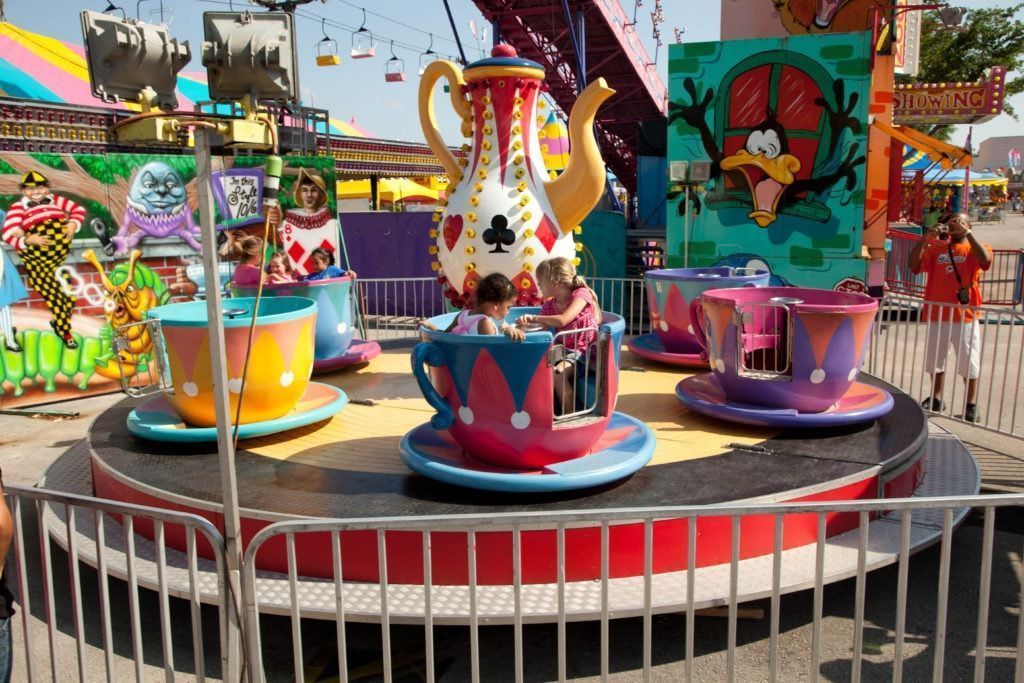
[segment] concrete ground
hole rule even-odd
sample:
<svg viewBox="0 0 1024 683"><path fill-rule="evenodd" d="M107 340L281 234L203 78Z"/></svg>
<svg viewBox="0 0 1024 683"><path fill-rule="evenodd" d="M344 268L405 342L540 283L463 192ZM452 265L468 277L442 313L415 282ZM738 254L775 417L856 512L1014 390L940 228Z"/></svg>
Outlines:
<svg viewBox="0 0 1024 683"><path fill-rule="evenodd" d="M119 394L68 401L50 407L79 414L67 419L0 415L0 462L6 483L35 486L51 463L82 438L93 418L122 398ZM1024 516L1019 508L1003 511L998 518L995 543L987 670L990 680L1011 680L1020 606L1021 547ZM944 664L946 680L968 680L972 677L981 530L974 516L954 536L950 590L950 612ZM930 678L934 651L935 600L939 561L938 547L916 554L911 561L911 593L908 609L905 680ZM865 680L891 679L896 575L894 567L873 572L868 576L863 675ZM940 418L939 424L959 435L981 464L984 492L1024 492L1024 446L1021 441ZM825 592L823 638L819 674L826 680L848 680L852 642L853 580L830 585ZM780 680L803 680L809 675L813 594L807 590L782 599ZM736 661L739 680L762 680L768 675L768 603L764 600L747 606L765 609L764 618L740 620ZM654 617L653 660L656 680L679 680L684 673L684 615ZM726 676L726 619L698 616L695 680L719 680ZM614 680L636 680L641 666L642 622L634 618L611 623L611 670ZM73 618L66 602L67 557L57 548L53 554L57 604L58 665L64 676L77 675ZM593 623L568 625L567 676L583 680L599 678L599 627ZM466 680L469 676L469 636L465 628L446 627L435 630L438 677L442 680ZM302 624L308 679L336 676L334 623L309 622ZM558 676L554 626L531 626L525 630L526 679L547 681ZM482 680L513 680L512 628L492 627L481 629ZM291 680L290 624L285 618L265 617L262 623L268 680ZM347 627L354 679L379 679L380 627L352 624ZM121 582L111 581L114 623L115 680L133 678L131 638L127 623L127 592ZM396 680L422 680L422 628L394 627L391 635L396 654ZM143 590L144 640L144 680L162 679L157 599ZM172 600L176 679L194 678L187 604ZM976 234L995 248L1024 247L1024 216L1015 213L1000 224L979 224ZM33 645L31 658L37 675L48 676L50 667L40 591L32 596ZM100 678L103 670L102 633L89 622L84 655L89 679ZM217 676L215 610L203 609L208 675ZM87 619L96 620L95 571L82 569ZM16 657L23 657L20 618L15 620ZM30 545L38 529L30 515L24 529ZM14 680L26 680L25 663L16 663Z"/></svg>

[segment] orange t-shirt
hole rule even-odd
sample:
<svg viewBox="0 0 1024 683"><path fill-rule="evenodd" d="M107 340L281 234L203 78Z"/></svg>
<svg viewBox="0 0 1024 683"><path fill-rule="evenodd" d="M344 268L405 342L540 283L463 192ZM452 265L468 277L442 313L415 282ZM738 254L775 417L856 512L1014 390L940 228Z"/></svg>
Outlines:
<svg viewBox="0 0 1024 683"><path fill-rule="evenodd" d="M924 299L928 301L957 304L957 291L960 287L953 266L950 262L950 250L962 285L970 288L970 306L982 306L983 302L980 287L981 274L992 264L983 266L978 262L968 241L964 240L958 243L940 243L927 245L922 254L920 268L914 272L927 274L927 278ZM931 321L946 320L970 322L975 318L975 311L964 307L933 307L926 310L926 318ZM991 251L988 245L984 244L985 248Z"/></svg>

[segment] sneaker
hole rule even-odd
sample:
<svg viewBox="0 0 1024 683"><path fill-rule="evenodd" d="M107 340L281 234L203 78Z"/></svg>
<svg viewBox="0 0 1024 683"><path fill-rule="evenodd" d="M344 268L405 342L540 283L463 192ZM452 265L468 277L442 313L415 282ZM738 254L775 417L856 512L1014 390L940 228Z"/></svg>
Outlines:
<svg viewBox="0 0 1024 683"><path fill-rule="evenodd" d="M968 422L977 423L981 421L980 413L978 412L976 404L970 403L965 405L965 410L963 415L963 419Z"/></svg>
<svg viewBox="0 0 1024 683"><path fill-rule="evenodd" d="M936 412L942 412L945 408L943 401L932 397L928 397L922 401L921 406L926 410Z"/></svg>

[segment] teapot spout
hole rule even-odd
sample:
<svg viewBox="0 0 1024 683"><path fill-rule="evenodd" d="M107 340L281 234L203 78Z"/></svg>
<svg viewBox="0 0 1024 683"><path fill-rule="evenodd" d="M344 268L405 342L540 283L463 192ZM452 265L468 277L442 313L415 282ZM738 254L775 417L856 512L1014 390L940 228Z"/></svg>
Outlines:
<svg viewBox="0 0 1024 683"><path fill-rule="evenodd" d="M567 233L580 223L599 201L605 187L605 166L594 133L593 126L596 113L601 104L616 92L607 85L604 78L598 78L581 93L574 106L569 118L568 127L570 143L570 156L565 171L557 178L546 183L546 192L556 219L563 233Z"/></svg>

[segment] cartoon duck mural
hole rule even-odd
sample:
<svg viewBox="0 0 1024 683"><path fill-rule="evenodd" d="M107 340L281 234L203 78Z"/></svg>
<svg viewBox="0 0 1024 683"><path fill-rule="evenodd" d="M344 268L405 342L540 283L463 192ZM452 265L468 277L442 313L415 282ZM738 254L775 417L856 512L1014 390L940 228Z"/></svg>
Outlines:
<svg viewBox="0 0 1024 683"><path fill-rule="evenodd" d="M738 170L747 182L753 200L754 210L747 215L762 229L777 219L776 209L785 190L795 182L795 174L801 170L801 161L789 152L786 132L778 122L774 111L768 108L766 120L752 130L741 149L721 161L720 168L724 171Z"/></svg>
<svg viewBox="0 0 1024 683"><path fill-rule="evenodd" d="M738 74L721 88L730 96L725 107L720 102L712 120L708 122L708 108L716 99L713 87L699 94L694 79L687 77L682 84L690 102L679 100L670 103L669 124L683 122L698 132L704 151L712 162L711 175L718 196L729 195L731 200L750 207L747 217L763 229L776 222L779 214L828 191L839 182L845 181L845 191L852 191L856 185L856 168L866 162L857 143L845 144L845 131L859 134L861 122L851 115L859 100L856 91L847 98L842 79L833 80L831 98L807 88L802 93L802 103L799 112L789 103L783 113L776 109L783 98L760 109L763 119L753 108L768 100L762 93L762 98L739 96L745 84L761 76L765 65L761 64ZM812 79L793 65L785 65L791 83L811 83ZM794 132L787 129L783 116L799 124L800 151L792 149ZM816 220L827 220L830 214L827 206L819 203L814 212L806 212Z"/></svg>
<svg viewBox="0 0 1024 683"><path fill-rule="evenodd" d="M886 8L892 3L888 0L773 0L775 9L787 31L792 34L854 32L869 29L872 17L872 7L876 6Z"/></svg>

